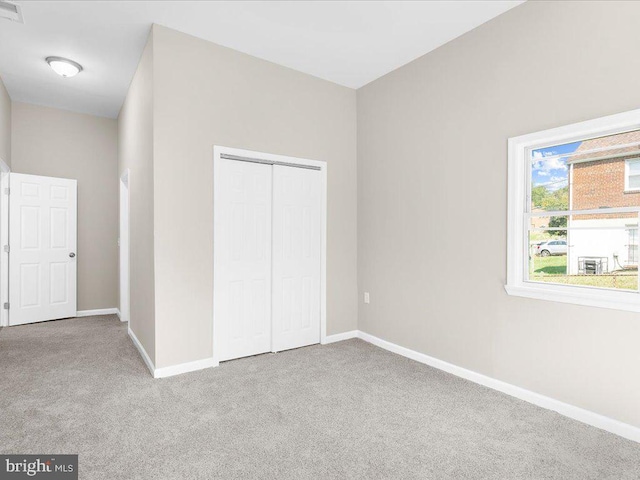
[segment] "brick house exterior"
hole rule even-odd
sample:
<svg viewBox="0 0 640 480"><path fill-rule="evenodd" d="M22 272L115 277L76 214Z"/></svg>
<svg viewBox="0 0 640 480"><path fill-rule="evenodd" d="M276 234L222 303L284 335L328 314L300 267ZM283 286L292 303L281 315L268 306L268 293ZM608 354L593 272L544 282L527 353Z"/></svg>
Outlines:
<svg viewBox="0 0 640 480"><path fill-rule="evenodd" d="M574 210L640 206L640 190L634 191L626 189L627 161L640 160L640 130L583 141L579 147L567 160L569 171L569 209ZM618 214L603 214L572 216L569 220L569 227L594 228L590 230L569 230L568 235L569 252L568 267L571 274L583 273L579 269L580 260L589 257L606 259L607 271L637 266L638 262L638 215L634 213Z"/></svg>
<svg viewBox="0 0 640 480"><path fill-rule="evenodd" d="M618 145L640 142L640 130L629 133L583 141L579 148L572 154L567 163L570 167L570 209L575 210L593 209L605 207L617 207L640 206L640 191L625 191L626 160L640 158L638 145L604 151L599 151L583 154L581 152Z"/></svg>

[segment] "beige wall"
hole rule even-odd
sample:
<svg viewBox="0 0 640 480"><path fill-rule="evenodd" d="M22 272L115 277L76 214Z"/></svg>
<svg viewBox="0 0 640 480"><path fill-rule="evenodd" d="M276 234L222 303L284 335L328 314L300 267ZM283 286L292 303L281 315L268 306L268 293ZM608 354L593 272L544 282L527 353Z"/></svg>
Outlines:
<svg viewBox="0 0 640 480"><path fill-rule="evenodd" d="M512 297L506 294L507 143L509 137L638 108L640 64L636 46L640 43L640 2L527 2L358 91L358 187L359 289L371 292L371 303L359 309L359 328L378 337L548 396L640 427L640 320L637 314Z"/></svg>
<svg viewBox="0 0 640 480"><path fill-rule="evenodd" d="M154 29L155 147L155 222L157 366L161 367L212 357L213 253L213 145L220 145L327 161L328 168L328 334L355 329L357 324L356 251L356 98L355 91L156 25Z"/></svg>
<svg viewBox="0 0 640 480"><path fill-rule="evenodd" d="M117 124L115 120L22 103L14 102L12 106L12 171L18 173L77 179L78 183L78 293L77 310L85 310L117 307L117 261L118 257L117 238L117 158Z"/></svg>
<svg viewBox="0 0 640 480"><path fill-rule="evenodd" d="M12 103L7 91L0 77L0 158L11 167L11 117Z"/></svg>
<svg viewBox="0 0 640 480"><path fill-rule="evenodd" d="M153 122L154 111L153 106L153 43L151 35L144 50L118 119L119 142L118 149L118 178L129 168L130 227L130 327L141 343L153 362L155 362L156 343L154 265L154 209Z"/></svg>

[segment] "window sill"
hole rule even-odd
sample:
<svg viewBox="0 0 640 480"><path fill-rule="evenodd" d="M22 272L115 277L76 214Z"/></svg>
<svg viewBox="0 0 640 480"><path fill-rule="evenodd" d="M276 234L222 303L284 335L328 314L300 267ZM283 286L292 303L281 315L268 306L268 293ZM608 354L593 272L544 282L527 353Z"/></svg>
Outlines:
<svg viewBox="0 0 640 480"><path fill-rule="evenodd" d="M626 292L620 291L610 291L599 289L595 289L580 287L570 287L554 285L550 285L538 286L532 283L531 284L509 285L505 285L504 288L509 295L585 306L589 306L619 310L636 312L640 312L640 293L633 291Z"/></svg>

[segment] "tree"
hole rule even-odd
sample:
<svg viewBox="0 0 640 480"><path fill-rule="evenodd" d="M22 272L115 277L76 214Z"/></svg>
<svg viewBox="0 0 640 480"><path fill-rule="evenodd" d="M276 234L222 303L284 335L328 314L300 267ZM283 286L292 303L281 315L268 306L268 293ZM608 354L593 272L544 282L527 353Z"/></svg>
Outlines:
<svg viewBox="0 0 640 480"><path fill-rule="evenodd" d="M548 192L546 196L541 200L541 207L545 210L568 210L569 206L569 190L568 186L556 190L552 192Z"/></svg>
<svg viewBox="0 0 640 480"><path fill-rule="evenodd" d="M567 186L553 191L542 185L541 186L532 187L531 194L532 205L536 208L547 211L561 211L568 210L569 206L569 187ZM567 226L567 216L550 216L548 228L559 228ZM552 236L559 236L563 237L567 235L567 230L554 230L547 232Z"/></svg>
<svg viewBox="0 0 640 480"><path fill-rule="evenodd" d="M531 199L533 207L548 210L564 210L568 209L569 203L569 190L568 186L551 191L544 185L532 187L531 194Z"/></svg>
<svg viewBox="0 0 640 480"><path fill-rule="evenodd" d="M543 201L549 193L546 187L541 185L542 186L537 186L533 187L531 193L531 197L532 205L537 208L542 208Z"/></svg>
<svg viewBox="0 0 640 480"><path fill-rule="evenodd" d="M567 216L552 216L550 218L548 228L558 228L567 226ZM567 234L567 230L553 230L549 231L549 235L556 236L565 237Z"/></svg>

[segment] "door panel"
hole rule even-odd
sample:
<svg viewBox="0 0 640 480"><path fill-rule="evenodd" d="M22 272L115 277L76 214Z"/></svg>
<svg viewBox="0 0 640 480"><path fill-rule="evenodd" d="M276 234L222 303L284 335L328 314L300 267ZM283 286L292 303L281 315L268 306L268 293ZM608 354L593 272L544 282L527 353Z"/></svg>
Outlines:
<svg viewBox="0 0 640 480"><path fill-rule="evenodd" d="M316 170L273 165L273 257L272 262L273 300L272 311L273 351L280 351L312 344L320 343L321 212L321 172Z"/></svg>
<svg viewBox="0 0 640 480"><path fill-rule="evenodd" d="M77 257L70 257L70 253L76 254L77 242L77 182L74 180L10 173L10 181L9 278L9 300L10 304L9 325L15 325L76 316L76 295Z"/></svg>
<svg viewBox="0 0 640 480"><path fill-rule="evenodd" d="M216 324L217 346L217 356L220 361L263 353L271 351L271 216L272 168L268 165L220 159L216 172L219 176L214 193L214 207L215 211L214 226L215 263L214 272L214 320Z"/></svg>

